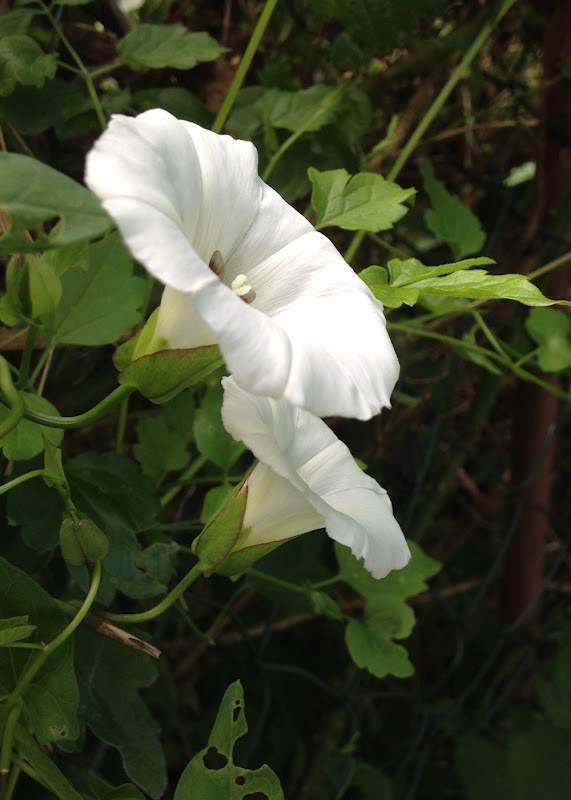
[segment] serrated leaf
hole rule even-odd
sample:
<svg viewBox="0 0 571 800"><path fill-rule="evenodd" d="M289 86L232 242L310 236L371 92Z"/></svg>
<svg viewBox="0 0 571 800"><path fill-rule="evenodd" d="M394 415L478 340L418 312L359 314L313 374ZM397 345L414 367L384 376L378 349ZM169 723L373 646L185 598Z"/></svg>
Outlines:
<svg viewBox="0 0 571 800"><path fill-rule="evenodd" d="M150 657L103 636L81 629L76 634L76 654L75 661L81 697L79 717L81 723L88 726L99 739L117 749L120 753L124 768L129 778L153 798L159 798L166 788L166 772L164 756L158 736L159 726L152 717L139 695L139 690L153 684L158 676L158 670Z"/></svg>
<svg viewBox="0 0 571 800"><path fill-rule="evenodd" d="M194 433L196 444L202 455L218 466L225 472L229 470L245 450L244 445L233 438L224 428L221 419L221 410L223 395L222 387L219 383L207 391L203 399L200 409L196 412L194 424Z"/></svg>
<svg viewBox="0 0 571 800"><path fill-rule="evenodd" d="M42 744L63 739L75 739L79 732L76 718L79 696L73 665L73 641L69 637L53 653L25 689L22 696L26 714L37 740ZM27 616L36 629L30 636L33 643L48 643L64 630L68 622L52 598L34 580L2 558L0 558L0 607L7 618L14 616ZM7 696L14 688L18 679L37 657L39 651L24 649L0 649L0 696Z"/></svg>
<svg viewBox="0 0 571 800"><path fill-rule="evenodd" d="M182 25L165 26L161 25L139 24L118 43L118 50L126 63L135 68L142 66L158 69L170 67L182 70L191 69L199 62L205 62L214 60L227 51L205 32L191 33Z"/></svg>
<svg viewBox="0 0 571 800"><path fill-rule="evenodd" d="M373 232L388 229L406 214L408 209L402 204L417 193L415 189L403 189L395 183L385 180L379 175L371 173L360 173L351 177L346 170L342 169L321 172L310 166L307 174L313 185L311 201L317 215L316 226L318 230L327 226L335 226L350 230L365 230Z"/></svg>
<svg viewBox="0 0 571 800"><path fill-rule="evenodd" d="M0 153L0 169L2 176L0 187L0 209L6 214L6 230L0 237L0 253L21 252L37 252L101 235L111 228L111 221L102 208L99 200L86 189L65 175L30 157L11 153ZM57 237L48 235L54 222L62 223ZM26 234L27 230L31 236L31 241Z"/></svg>
<svg viewBox="0 0 571 800"><path fill-rule="evenodd" d="M24 34L15 33L3 37L0 41L0 96L7 96L13 91L17 84L21 84L42 87L46 80L55 76L57 65L57 53L45 54L34 39Z"/></svg>
<svg viewBox="0 0 571 800"><path fill-rule="evenodd" d="M533 308L529 314L525 324L526 330L535 342L539 345L537 353L538 362L543 372L558 372L571 366L571 325L568 315L555 309Z"/></svg>
<svg viewBox="0 0 571 800"><path fill-rule="evenodd" d="M51 344L59 343L99 345L112 343L140 322L141 315L138 309L143 301L145 290L144 278L134 277L132 260L118 234L114 233L90 247L90 265L87 272L79 268L70 269L61 277L62 297L55 314L44 317L45 337Z"/></svg>
<svg viewBox="0 0 571 800"><path fill-rule="evenodd" d="M420 162L420 170L423 178L425 189L429 196L433 207L425 212L425 220L427 225L436 237L446 242L450 247L456 259L478 252L483 247L486 237L478 219L468 206L457 197L450 194L442 182L436 178L431 163L423 157Z"/></svg>
<svg viewBox="0 0 571 800"><path fill-rule="evenodd" d="M359 272L359 276L371 290L377 299L381 301L383 305L389 308L399 308L403 303L413 307L416 303L420 293L412 287L396 287L388 283L388 277L386 268L378 266L371 266Z"/></svg>
<svg viewBox="0 0 571 800"><path fill-rule="evenodd" d="M265 92L254 106L265 124L277 128L285 129L294 132L303 127L306 131L316 131L329 124L335 119L336 110L339 104L340 90L323 85L315 85L307 89L296 91L283 91L279 89L271 89Z"/></svg>
<svg viewBox="0 0 571 800"><path fill-rule="evenodd" d="M409 636L414 625L414 614L412 609L395 596L388 595L376 597L368 602L365 608L362 620L351 620L346 629L345 638L348 649L353 660L358 667L365 668L379 679L390 674L400 678L410 677L415 672L404 647L395 643L392 639L401 639Z"/></svg>
<svg viewBox="0 0 571 800"><path fill-rule="evenodd" d="M349 549L337 543L334 546L339 569L339 579L345 581L360 594L368 599L386 595L403 600L409 597L414 596L428 588L426 581L439 572L442 566L439 562L424 553L420 547L411 540L406 540L412 556L409 562L402 570L394 570L381 580L374 579L370 573L366 570L362 561L355 558Z"/></svg>
<svg viewBox="0 0 571 800"><path fill-rule="evenodd" d="M223 697L213 729L209 739L209 745L194 757L183 772L174 794L174 800L188 800L195 797L201 800L242 800L249 797L267 800L285 800L279 780L273 771L266 764L256 770L243 769L233 763L233 750L236 741L248 731L244 710L244 701L243 690L239 680L228 687Z"/></svg>
<svg viewBox="0 0 571 800"><path fill-rule="evenodd" d="M40 425L29 420L23 418L15 428L10 431L2 440L1 446L6 458L12 461L26 460L34 457L44 450L44 437L58 448L63 438L63 430ZM33 410L52 415L58 416L59 412L50 402L34 393L21 392L25 404ZM0 423L9 413L5 406L0 404Z"/></svg>

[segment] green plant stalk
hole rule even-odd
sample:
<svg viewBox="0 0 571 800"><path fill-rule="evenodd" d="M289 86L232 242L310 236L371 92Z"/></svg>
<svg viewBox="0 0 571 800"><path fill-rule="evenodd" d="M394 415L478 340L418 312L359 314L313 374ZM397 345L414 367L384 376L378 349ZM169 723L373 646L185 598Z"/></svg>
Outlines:
<svg viewBox="0 0 571 800"><path fill-rule="evenodd" d="M332 101L340 94L341 86L338 89L325 99L324 104L321 105L308 121L283 142L282 144L274 154L270 160L262 176L262 181L267 181L269 177L279 160L290 147L318 120L328 111Z"/></svg>
<svg viewBox="0 0 571 800"><path fill-rule="evenodd" d="M119 414L117 423L116 442L115 450L117 454L122 454L124 449L124 442L129 402L129 396L126 396L121 402L119 409Z"/></svg>
<svg viewBox="0 0 571 800"><path fill-rule="evenodd" d="M7 708L12 708L20 698L26 686L30 683L51 653L55 651L73 632L80 624L87 614L94 601L100 584L101 574L101 561L96 561L93 567L93 573L90 588L82 605L75 616L62 632L49 643L43 647L43 651L32 663L28 669L20 679L5 703Z"/></svg>
<svg viewBox="0 0 571 800"><path fill-rule="evenodd" d="M28 383L29 372L31 359L37 331L37 326L33 325L30 325L28 331L25 344L23 349L20 367L20 373L18 381L16 385L17 389L25 389Z"/></svg>
<svg viewBox="0 0 571 800"><path fill-rule="evenodd" d="M44 475L44 469L37 469L26 473L3 484L0 488L0 495L1 495L6 493L20 484L35 477L40 477Z"/></svg>
<svg viewBox="0 0 571 800"><path fill-rule="evenodd" d="M551 261L539 268L529 273L526 277L531 281L548 273L556 269L571 260L571 251L570 251Z"/></svg>
<svg viewBox="0 0 571 800"><path fill-rule="evenodd" d="M76 416L54 416L37 411L25 406L22 416L29 420L48 427L67 429L74 429L86 426L104 417L113 406L121 400L126 398L136 390L133 387L120 385L98 404L88 411Z"/></svg>
<svg viewBox="0 0 571 800"><path fill-rule="evenodd" d="M248 574L258 578L260 578L274 585L287 590L305 595L308 595L308 588L270 575L254 568L248 569ZM310 590L316 587L309 587Z"/></svg>
<svg viewBox="0 0 571 800"><path fill-rule="evenodd" d="M199 456L179 477L175 484L167 489L162 496L160 502L164 508L181 490L208 461L208 459L204 456Z"/></svg>
<svg viewBox="0 0 571 800"><path fill-rule="evenodd" d="M104 615L105 619L115 623L139 623L149 621L159 616L167 610L202 573L202 568L199 561L192 568L173 590L158 604L152 608L144 612L129 614L121 614L107 613Z"/></svg>
<svg viewBox="0 0 571 800"><path fill-rule="evenodd" d="M20 723L16 731L16 741L18 750L23 761L15 760L19 767L43 786L47 788L61 800L83 800L82 796L76 791L49 756L43 750L28 731ZM31 765L31 771L26 766Z"/></svg>
<svg viewBox="0 0 571 800"><path fill-rule="evenodd" d="M505 362L511 368L513 367L513 363L505 351L501 346L498 340L487 325L479 312L473 310L472 314L476 322L492 346L498 354Z"/></svg>
<svg viewBox="0 0 571 800"><path fill-rule="evenodd" d="M533 373L523 369L516 363L512 362L507 356L502 357L497 353L467 342L463 342L462 346L475 352L483 354L487 357L495 360L507 367L516 375L524 380L536 384L569 403L571 400L568 394L556 386L541 379ZM407 333L433 339L454 345L457 341L455 338L424 329L418 326L405 323L400 323L388 322L387 327L393 330L398 330Z"/></svg>
<svg viewBox="0 0 571 800"><path fill-rule="evenodd" d="M387 180L395 181L410 156L460 80L465 76L471 63L493 31L498 23L517 0L502 0L496 12L488 22L484 24L474 41L460 62L452 72L449 78L410 137L387 175ZM345 260L350 263L367 232L361 230L357 232L350 244L345 256Z"/></svg>
<svg viewBox="0 0 571 800"><path fill-rule="evenodd" d="M12 800L17 784L20 775L22 771L21 767L15 763L10 773L6 787L6 790L4 794L3 800Z"/></svg>
<svg viewBox="0 0 571 800"><path fill-rule="evenodd" d="M240 89L275 8L277 4L277 0L267 0L265 7L261 14L245 52L241 60L230 87L214 122L212 126L212 131L216 133L220 133L224 125Z"/></svg>
<svg viewBox="0 0 571 800"><path fill-rule="evenodd" d="M91 76L73 47L65 35L62 29L52 14L50 9L42 0L38 0L40 6L50 21L52 26L78 67L79 72L86 85L91 100L102 130L106 129L107 121L101 103Z"/></svg>
<svg viewBox="0 0 571 800"><path fill-rule="evenodd" d="M12 754L16 725L24 704L20 698L11 709L8 715L3 733L2 742L0 753L0 775L5 775L9 773L12 760Z"/></svg>
<svg viewBox="0 0 571 800"><path fill-rule="evenodd" d="M6 404L10 410L10 412L0 425L0 441L14 428L15 428L24 416L25 412L25 406L23 397L14 385L9 364L4 357L0 356L0 389L6 399Z"/></svg>

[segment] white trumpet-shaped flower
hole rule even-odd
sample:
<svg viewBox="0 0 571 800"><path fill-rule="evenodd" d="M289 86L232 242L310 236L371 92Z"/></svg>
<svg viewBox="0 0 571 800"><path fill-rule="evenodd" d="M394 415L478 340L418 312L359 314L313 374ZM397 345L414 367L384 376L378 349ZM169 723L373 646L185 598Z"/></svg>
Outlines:
<svg viewBox="0 0 571 800"><path fill-rule="evenodd" d="M349 450L323 421L306 410L293 406L283 399L276 400L251 394L242 390L233 379L224 378L223 424L233 437L243 442L260 461L246 479L247 498L242 527L251 531L237 543L240 550L281 541L324 526L330 538L349 547L357 558L363 558L365 566L375 578L383 578L390 570L403 568L410 559L410 552L400 527L393 515L391 503L385 490L357 466Z"/></svg>
<svg viewBox="0 0 571 800"><path fill-rule="evenodd" d="M288 400L321 416L338 414L367 420L387 405L398 374L398 362L386 330L382 306L327 239L257 176L257 149L250 143L219 135L157 109L130 118L116 114L87 157L86 182L116 223L132 255L165 286L154 341L166 341L168 349L188 349L217 343L229 369L239 385L250 392Z"/></svg>

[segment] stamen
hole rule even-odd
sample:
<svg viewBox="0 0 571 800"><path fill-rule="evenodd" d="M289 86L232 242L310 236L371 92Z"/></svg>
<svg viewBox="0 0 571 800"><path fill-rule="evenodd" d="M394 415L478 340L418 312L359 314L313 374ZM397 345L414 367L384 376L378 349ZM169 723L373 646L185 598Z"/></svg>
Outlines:
<svg viewBox="0 0 571 800"><path fill-rule="evenodd" d="M242 274L238 274L232 282L231 289L245 302L249 304L256 298L256 294L252 287L246 283L247 279L246 275Z"/></svg>
<svg viewBox="0 0 571 800"><path fill-rule="evenodd" d="M224 273L224 263L221 252L217 249L212 255L209 264L210 269L222 280Z"/></svg>

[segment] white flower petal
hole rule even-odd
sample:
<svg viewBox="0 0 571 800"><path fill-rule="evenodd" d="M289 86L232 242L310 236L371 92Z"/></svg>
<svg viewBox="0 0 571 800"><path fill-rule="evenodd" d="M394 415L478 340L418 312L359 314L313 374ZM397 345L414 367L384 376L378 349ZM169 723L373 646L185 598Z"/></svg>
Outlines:
<svg viewBox="0 0 571 800"><path fill-rule="evenodd" d="M366 568L377 578L384 577L390 570L403 568L409 560L410 554L401 530L392 513L392 507L386 491L359 469L348 449L321 420L305 410L294 407L286 401L254 396L240 389L233 379L224 378L223 424L233 437L243 442L261 462L283 479L308 502L323 519L329 536L350 548L356 557L364 558ZM261 517L261 501L256 499L256 516Z"/></svg>
<svg viewBox="0 0 571 800"><path fill-rule="evenodd" d="M398 362L387 334L381 305L346 263L331 243L257 176L257 154L252 144L211 133L192 123L179 121L163 110L153 110L132 119L115 115L87 158L86 180L117 224L132 255L166 286L155 333L168 341L170 348L188 348L217 343L238 384L249 391L285 398L322 416L339 414L367 420L387 404L398 375ZM214 251L220 251L224 269L221 281L208 266ZM239 274L249 289L242 301L230 287Z"/></svg>

